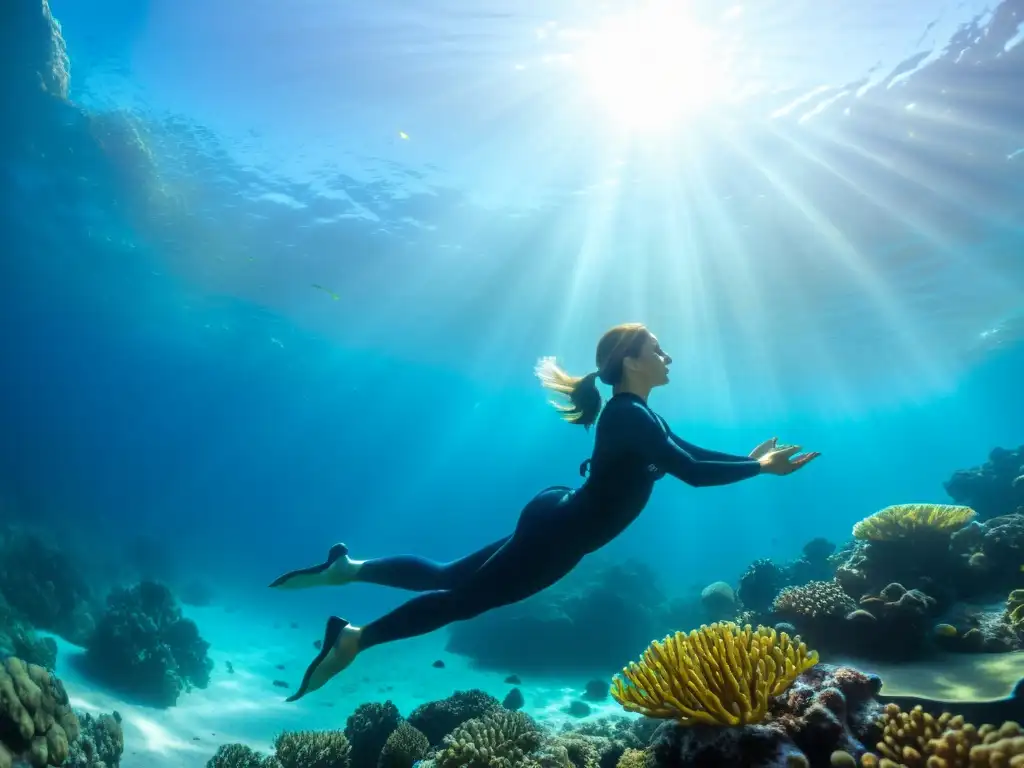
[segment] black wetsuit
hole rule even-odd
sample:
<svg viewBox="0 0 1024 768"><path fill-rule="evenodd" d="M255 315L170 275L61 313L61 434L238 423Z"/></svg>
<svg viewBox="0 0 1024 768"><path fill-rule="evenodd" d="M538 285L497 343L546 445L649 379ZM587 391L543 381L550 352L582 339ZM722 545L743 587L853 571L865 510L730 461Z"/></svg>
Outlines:
<svg viewBox="0 0 1024 768"><path fill-rule="evenodd" d="M610 399L598 420L589 476L578 490L560 486L542 490L522 511L514 533L460 560L445 564L407 555L368 560L361 566L358 581L424 592L364 627L360 643L361 648L428 633L456 621L468 619L494 608L523 600L562 579L586 556L614 539L636 519L648 502L656 481L668 473L695 487L730 484L759 474L760 466L757 460L703 449L683 441L637 396L623 392Z"/></svg>

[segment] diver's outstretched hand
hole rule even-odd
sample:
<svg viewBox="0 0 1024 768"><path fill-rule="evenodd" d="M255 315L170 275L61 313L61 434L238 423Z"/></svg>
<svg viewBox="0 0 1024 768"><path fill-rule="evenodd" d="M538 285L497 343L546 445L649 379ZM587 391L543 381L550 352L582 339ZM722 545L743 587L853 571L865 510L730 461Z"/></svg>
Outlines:
<svg viewBox="0 0 1024 768"><path fill-rule="evenodd" d="M765 454L758 459L762 473L778 475L788 475L805 466L821 454L817 452L800 453L801 446L785 446L781 448L776 447Z"/></svg>
<svg viewBox="0 0 1024 768"><path fill-rule="evenodd" d="M754 459L760 459L767 454L776 449L777 445L777 438L773 437L761 443L752 450L749 455L749 458Z"/></svg>

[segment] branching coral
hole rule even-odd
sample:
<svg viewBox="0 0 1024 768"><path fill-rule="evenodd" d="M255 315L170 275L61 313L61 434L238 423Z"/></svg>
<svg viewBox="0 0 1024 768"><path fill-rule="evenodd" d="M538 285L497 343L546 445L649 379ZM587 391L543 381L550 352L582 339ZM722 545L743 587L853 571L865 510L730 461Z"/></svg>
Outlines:
<svg viewBox="0 0 1024 768"><path fill-rule="evenodd" d="M403 721L402 717L396 705L389 699L384 702L369 702L360 704L347 719L344 733L351 745L351 763L354 768L376 768L384 744Z"/></svg>
<svg viewBox="0 0 1024 768"><path fill-rule="evenodd" d="M501 704L496 698L479 689L458 690L445 699L426 703L416 708L408 717L408 722L427 736L433 746L439 744L445 736L470 719L479 718L502 709Z"/></svg>
<svg viewBox="0 0 1024 768"><path fill-rule="evenodd" d="M445 737L442 749L437 752L436 761L438 768L511 768L528 764L530 755L542 746L542 734L532 719L520 712L497 711L482 718L469 720Z"/></svg>
<svg viewBox="0 0 1024 768"><path fill-rule="evenodd" d="M883 737L876 747L880 754L868 753L861 758L863 768L981 768L985 766L1018 768L1024 764L1024 734L1017 723L1007 722L998 728L992 725L984 725L979 728L964 722L963 717L945 713L936 718L917 707L905 713L896 704L888 704L882 717Z"/></svg>
<svg viewBox="0 0 1024 768"><path fill-rule="evenodd" d="M67 695L60 681L44 669L12 657L0 664L0 768L10 768L18 759L35 768L62 765L68 756L69 746L79 735L79 724L69 704Z"/></svg>
<svg viewBox="0 0 1024 768"><path fill-rule="evenodd" d="M347 768L350 764L351 747L344 733L340 731L300 731L281 733L275 741L276 758L284 768Z"/></svg>
<svg viewBox="0 0 1024 768"><path fill-rule="evenodd" d="M781 615L792 617L844 616L856 608L855 602L836 581L814 581L802 586L786 588L780 592L773 603L773 611Z"/></svg>
<svg viewBox="0 0 1024 768"><path fill-rule="evenodd" d="M920 503L912 503L889 506L855 524L853 528L853 536L858 539L873 541L895 541L936 534L951 534L973 520L977 513L969 507L955 505Z"/></svg>
<svg viewBox="0 0 1024 768"><path fill-rule="evenodd" d="M780 694L790 687L799 675L817 663L819 657L802 643L795 644L786 634L762 626L754 630L748 625L741 629L735 624L727 622L704 626L687 634L681 632L650 644L639 663L633 662L622 671L627 683L617 676L613 681L611 694L626 710L657 718L672 718L684 724L738 725L759 722L766 717L769 698Z"/></svg>
<svg viewBox="0 0 1024 768"><path fill-rule="evenodd" d="M378 768L410 768L417 761L422 759L427 753L430 747L429 740L425 735L407 722L403 722L388 737L378 758Z"/></svg>

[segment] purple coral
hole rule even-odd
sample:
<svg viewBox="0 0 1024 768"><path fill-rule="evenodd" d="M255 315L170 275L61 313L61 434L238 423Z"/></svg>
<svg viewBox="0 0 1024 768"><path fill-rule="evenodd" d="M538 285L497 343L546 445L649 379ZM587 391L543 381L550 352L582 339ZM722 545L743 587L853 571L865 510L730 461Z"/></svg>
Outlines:
<svg viewBox="0 0 1024 768"><path fill-rule="evenodd" d="M882 707L875 699L882 685L878 676L864 674L850 667L819 664L799 677L791 688L772 702L765 723L740 727L686 726L675 723L664 723L656 732L649 749L654 765L663 768L716 768L727 765L742 765L751 768L772 768L802 764L815 768L830 767L830 755L838 749L858 757L881 736L877 723Z"/></svg>

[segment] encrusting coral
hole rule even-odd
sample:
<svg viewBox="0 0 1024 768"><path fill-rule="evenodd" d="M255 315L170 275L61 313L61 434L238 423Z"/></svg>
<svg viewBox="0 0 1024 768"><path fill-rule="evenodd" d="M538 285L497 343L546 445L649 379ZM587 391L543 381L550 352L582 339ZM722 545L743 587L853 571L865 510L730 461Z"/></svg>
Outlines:
<svg viewBox="0 0 1024 768"><path fill-rule="evenodd" d="M921 503L891 505L853 525L853 536L858 539L873 541L896 541L931 534L951 534L973 520L976 515L975 511L969 507L956 505Z"/></svg>
<svg viewBox="0 0 1024 768"><path fill-rule="evenodd" d="M794 617L844 616L856 609L856 603L835 580L831 581L816 581L797 587L788 587L780 592L773 602L772 608L775 613L785 616Z"/></svg>
<svg viewBox="0 0 1024 768"><path fill-rule="evenodd" d="M639 662L632 662L622 673L626 681L616 675L611 690L612 696L627 710L655 718L670 718L684 724L740 725L760 722L767 714L769 699L782 693L791 686L797 677L818 662L818 655L803 643L794 643L787 634L764 627L753 629L748 625L741 629L735 623L723 622L704 626L687 634L680 632L650 645Z"/></svg>

